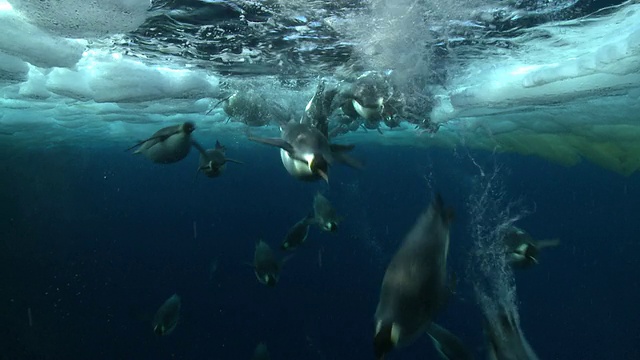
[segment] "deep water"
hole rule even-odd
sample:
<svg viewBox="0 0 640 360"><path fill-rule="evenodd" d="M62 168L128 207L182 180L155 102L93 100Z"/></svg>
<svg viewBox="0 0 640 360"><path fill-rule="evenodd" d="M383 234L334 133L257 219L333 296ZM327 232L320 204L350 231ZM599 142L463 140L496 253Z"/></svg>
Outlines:
<svg viewBox="0 0 640 360"><path fill-rule="evenodd" d="M114 146L12 149L0 158L0 359L250 359L257 342L266 341L272 359L372 359L373 316L384 269L408 229L437 190L456 211L456 221L451 235L450 269L459 275L457 294L436 320L462 338L478 358L485 358L481 316L465 274L470 243L468 198L484 182L471 156L488 176L499 165L497 189L532 212L517 224L539 239L559 237L562 245L542 252L539 266L516 273L521 325L528 340L541 359L640 359L640 317L636 306L640 302L639 219L640 175L624 177L585 162L568 168L530 157L458 150L358 145L353 154L367 162L364 172L334 166L329 184L296 182L282 167L277 150L243 140L221 139L231 157L244 161L245 165L229 164L220 179L196 178L197 152L178 164L159 166ZM250 267L255 243L260 237L276 248L290 227L310 211L314 193L322 190L345 218L336 234L323 233L312 227L309 240L285 263L278 286L270 289L258 283ZM153 334L150 321L158 307L175 292L182 297L182 317L174 332L162 338ZM392 354L389 359L437 359L427 336ZM211 262L218 259L217 271L210 273Z"/></svg>

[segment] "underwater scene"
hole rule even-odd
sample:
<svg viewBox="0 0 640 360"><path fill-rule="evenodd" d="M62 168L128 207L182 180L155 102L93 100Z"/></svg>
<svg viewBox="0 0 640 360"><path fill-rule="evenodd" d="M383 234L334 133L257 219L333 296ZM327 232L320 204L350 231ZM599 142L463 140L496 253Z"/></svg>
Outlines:
<svg viewBox="0 0 640 360"><path fill-rule="evenodd" d="M640 210L640 1L553 0L271 0L259 1L193 0L0 0L0 359L172 359L261 360L404 359L640 359Z"/></svg>

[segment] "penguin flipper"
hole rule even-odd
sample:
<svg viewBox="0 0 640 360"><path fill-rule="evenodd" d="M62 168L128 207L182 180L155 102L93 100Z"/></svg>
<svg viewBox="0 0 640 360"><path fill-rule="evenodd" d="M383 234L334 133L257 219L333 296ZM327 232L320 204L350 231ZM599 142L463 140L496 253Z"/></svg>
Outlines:
<svg viewBox="0 0 640 360"><path fill-rule="evenodd" d="M228 100L235 95L235 93L231 95L225 97L219 101L209 110L207 112L205 115L208 115L214 110L222 103Z"/></svg>
<svg viewBox="0 0 640 360"><path fill-rule="evenodd" d="M332 153L334 153L347 152L352 150L355 148L355 144L330 144L329 146Z"/></svg>
<svg viewBox="0 0 640 360"><path fill-rule="evenodd" d="M131 150L148 142L152 142L155 144L164 141L170 137L180 132L180 127L169 127L171 128L162 129L157 132L151 137L145 140L141 141L130 147L125 150L126 151Z"/></svg>
<svg viewBox="0 0 640 360"><path fill-rule="evenodd" d="M126 152L131 150L144 144L148 142L154 142L154 144L166 140L170 135L166 136L154 136L152 137L139 142L132 146L124 150Z"/></svg>
<svg viewBox="0 0 640 360"><path fill-rule="evenodd" d="M335 160L348 166L355 169L360 170L364 169L364 164L359 160L354 158L343 152L336 152L332 154Z"/></svg>
<svg viewBox="0 0 640 360"><path fill-rule="evenodd" d="M126 152L131 150L139 146L140 146L145 143L148 139L139 142L132 146L124 150ZM139 153L139 151L136 151L135 154Z"/></svg>
<svg viewBox="0 0 640 360"><path fill-rule="evenodd" d="M539 250L540 249L548 247L555 247L559 245L560 244L560 240L558 239L549 239L545 240L541 240L536 242L536 246Z"/></svg>
<svg viewBox="0 0 640 360"><path fill-rule="evenodd" d="M438 324L432 322L428 327L426 331L432 340L437 351L441 359L448 360L469 360L473 358L470 352L460 339L449 331Z"/></svg>
<svg viewBox="0 0 640 360"><path fill-rule="evenodd" d="M250 136L247 138L251 141L252 141L272 146L280 148L288 152L293 153L294 151L293 146L284 140L280 138L259 138Z"/></svg>
<svg viewBox="0 0 640 360"><path fill-rule="evenodd" d="M192 146L198 150L203 156L208 157L207 152L206 154L206 149L200 145L197 141L193 140L191 142Z"/></svg>
<svg viewBox="0 0 640 360"><path fill-rule="evenodd" d="M229 162L239 164L243 164L244 166L244 162L232 159L226 158L225 157L225 162Z"/></svg>

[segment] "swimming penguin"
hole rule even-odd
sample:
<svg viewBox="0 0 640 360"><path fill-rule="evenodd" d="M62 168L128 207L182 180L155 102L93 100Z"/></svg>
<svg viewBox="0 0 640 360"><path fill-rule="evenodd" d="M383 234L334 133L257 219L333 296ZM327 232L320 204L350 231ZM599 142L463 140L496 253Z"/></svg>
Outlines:
<svg viewBox="0 0 640 360"><path fill-rule="evenodd" d="M187 156L194 142L191 138L191 134L195 129L195 125L189 121L182 124L166 127L159 130L149 138L127 149L127 151L139 147L133 154L142 154L153 162L166 164L170 163L174 163L183 159Z"/></svg>
<svg viewBox="0 0 640 360"><path fill-rule="evenodd" d="M329 123L328 118L332 111L332 102L338 91L336 87L331 87L327 90L327 85L325 80L321 80L318 84L314 95L305 108L302 119L301 119L300 123L310 125L319 130L325 137L329 137L329 133L328 129Z"/></svg>
<svg viewBox="0 0 640 360"><path fill-rule="evenodd" d="M266 344L264 342L260 342L256 347L253 355L252 360L270 360L270 355L267 348Z"/></svg>
<svg viewBox="0 0 640 360"><path fill-rule="evenodd" d="M516 268L527 268L539 263L538 262L538 254L541 249L547 247L553 247L558 246L560 242L558 239L544 240L536 241L525 231L515 226L511 226L504 234L503 239L506 249L506 259L509 264Z"/></svg>
<svg viewBox="0 0 640 360"><path fill-rule="evenodd" d="M286 235L281 247L282 250L293 250L305 242L308 236L309 226L314 223L314 219L312 215L307 216L299 221L290 229Z"/></svg>
<svg viewBox="0 0 640 360"><path fill-rule="evenodd" d="M239 164L243 164L243 162L225 157L226 148L217 141L216 142L215 148L206 150L200 154L198 171L202 171L207 177L213 178L222 174L226 168L226 163L230 162Z"/></svg>
<svg viewBox="0 0 640 360"><path fill-rule="evenodd" d="M221 104L224 111L229 117L228 120L233 119L253 127L259 127L268 125L271 117L271 110L266 99L259 94L251 90L236 92L223 98L210 110L206 113L208 114Z"/></svg>
<svg viewBox="0 0 640 360"><path fill-rule="evenodd" d="M333 232L337 230L339 223L341 219L337 216L335 210L331 204L328 199L318 192L315 196L313 204L314 213L314 217L313 222L317 225L324 231Z"/></svg>
<svg viewBox="0 0 640 360"><path fill-rule="evenodd" d="M438 324L432 322L427 329L427 333L431 338L441 359L446 360L471 360L473 357L468 349L461 340L449 331Z"/></svg>
<svg viewBox="0 0 640 360"><path fill-rule="evenodd" d="M281 138L263 138L249 137L249 140L273 146L280 148L281 160L287 171L295 178L306 181L312 181L323 179L328 182L328 170L330 165L337 161L357 169L362 169L363 165L358 161L350 157L345 153L354 149L354 145L348 145L330 144L326 136L316 128L308 124L303 124L293 121L281 125Z"/></svg>
<svg viewBox="0 0 640 360"><path fill-rule="evenodd" d="M489 345L489 360L538 360L537 356L524 336L519 324L519 317L513 306L508 308L503 304L499 303L492 306L483 307L484 325Z"/></svg>
<svg viewBox="0 0 640 360"><path fill-rule="evenodd" d="M387 75L376 71L367 71L357 77L351 85L342 87L341 93L338 97L343 112L352 117L358 115L370 122L377 122L381 121L390 109L386 109L386 105L393 95L393 88L389 82Z"/></svg>
<svg viewBox="0 0 640 360"><path fill-rule="evenodd" d="M436 195L428 209L420 215L413 227L405 237L400 247L389 263L382 282L379 301L375 314L376 327L373 344L376 359L384 359L386 353L397 347L406 346L428 329L436 312L442 307L449 295L446 266L449 243L449 231L453 216L452 210L446 209L440 195Z"/></svg>
<svg viewBox="0 0 640 360"><path fill-rule="evenodd" d="M253 265L252 265L255 275L259 282L270 287L274 287L277 283L279 279L279 273L282 265L276 258L270 246L262 240L259 240L256 244L255 248Z"/></svg>
<svg viewBox="0 0 640 360"><path fill-rule="evenodd" d="M156 313L152 323L154 334L161 336L170 334L175 328L178 323L181 305L181 299L177 294L173 294L170 298L166 300Z"/></svg>

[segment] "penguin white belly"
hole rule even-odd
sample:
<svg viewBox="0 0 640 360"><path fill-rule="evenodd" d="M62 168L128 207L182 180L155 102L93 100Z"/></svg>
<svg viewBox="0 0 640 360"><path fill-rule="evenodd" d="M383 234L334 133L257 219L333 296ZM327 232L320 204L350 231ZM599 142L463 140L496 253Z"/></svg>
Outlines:
<svg viewBox="0 0 640 360"><path fill-rule="evenodd" d="M320 177L312 172L308 164L299 160L291 158L288 152L282 149L281 148L280 153L282 162L287 171L293 176L301 180L312 181L320 179Z"/></svg>
<svg viewBox="0 0 640 360"><path fill-rule="evenodd" d="M189 153L191 146L190 136L182 133L180 134L172 135L165 140L157 143L147 149L143 149L143 154L152 161L159 163L171 163L179 161L185 158Z"/></svg>
<svg viewBox="0 0 640 360"><path fill-rule="evenodd" d="M358 101L352 99L352 104L356 112L362 117L368 120L377 120L381 118L382 109L381 100L380 98L380 105L374 108L362 106Z"/></svg>

